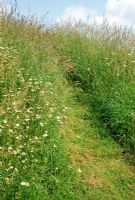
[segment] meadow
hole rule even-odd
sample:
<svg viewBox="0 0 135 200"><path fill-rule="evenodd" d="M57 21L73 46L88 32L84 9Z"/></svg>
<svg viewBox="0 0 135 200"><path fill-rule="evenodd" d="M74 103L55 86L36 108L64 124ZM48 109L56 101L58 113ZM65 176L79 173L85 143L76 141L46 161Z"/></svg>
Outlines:
<svg viewBox="0 0 135 200"><path fill-rule="evenodd" d="M134 152L135 148L135 106L134 104L135 100L134 96L135 92L135 30L132 28L113 25L111 27L108 22L104 18L104 23L100 26L95 24L91 25L85 25L77 24L75 28L64 31L63 44L64 44L59 50L70 59L72 63L71 67L66 67L67 73L72 80L80 83L81 87L86 93L90 95L89 103L93 106L93 110L97 112L100 119L104 122L105 126L109 129L113 137L120 143L130 150Z"/></svg>
<svg viewBox="0 0 135 200"><path fill-rule="evenodd" d="M80 24L63 26L55 25L55 27L42 26L37 20L32 17L28 19L25 16L17 15L13 12L9 13L3 8L3 12L0 19L1 23L0 42L0 56L1 60L0 67L0 196L1 200L69 200L118 199L134 199L135 195L135 178L133 158L135 147L135 108L134 103L135 97L134 93L135 89L135 58L135 35L132 29L122 29L119 27L109 27L106 21L102 26Z"/></svg>

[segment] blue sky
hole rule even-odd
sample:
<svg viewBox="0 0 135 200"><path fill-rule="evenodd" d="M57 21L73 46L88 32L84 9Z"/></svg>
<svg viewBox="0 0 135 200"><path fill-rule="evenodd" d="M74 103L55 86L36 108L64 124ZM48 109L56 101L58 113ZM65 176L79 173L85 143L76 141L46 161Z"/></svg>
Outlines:
<svg viewBox="0 0 135 200"><path fill-rule="evenodd" d="M135 21L135 0L17 0L19 9L22 14L27 15L31 15L35 14L39 16L39 17L45 15L48 11L47 19L52 22L56 20L58 23L61 20L65 21L69 19L71 20L75 19L77 21L81 19L82 21L86 21L86 20L89 15L91 19L93 18L97 20L98 23L102 22L103 16L105 14L108 18L110 23L116 22L119 23L123 24L132 25ZM14 2L14 0L4 0L5 3Z"/></svg>
<svg viewBox="0 0 135 200"><path fill-rule="evenodd" d="M17 0L20 12L26 15L31 14L37 14L38 16L45 15L49 11L48 18L54 19L53 20L61 16L66 8L72 7L74 6L78 7L79 6L85 7L90 9L99 10L97 11L101 14L103 14L106 0L69 0ZM14 0L6 0L7 3L12 2L13 4Z"/></svg>

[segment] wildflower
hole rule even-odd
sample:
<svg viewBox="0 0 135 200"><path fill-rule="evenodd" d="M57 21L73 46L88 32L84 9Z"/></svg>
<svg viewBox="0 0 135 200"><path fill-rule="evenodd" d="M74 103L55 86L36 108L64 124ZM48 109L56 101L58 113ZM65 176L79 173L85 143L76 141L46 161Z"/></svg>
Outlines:
<svg viewBox="0 0 135 200"><path fill-rule="evenodd" d="M41 119L41 116L40 115L36 115L36 119Z"/></svg>
<svg viewBox="0 0 135 200"><path fill-rule="evenodd" d="M10 166L9 169L13 169L13 166Z"/></svg>
<svg viewBox="0 0 135 200"><path fill-rule="evenodd" d="M13 153L15 156L18 152L14 150L13 149Z"/></svg>
<svg viewBox="0 0 135 200"><path fill-rule="evenodd" d="M36 81L35 84L36 85L38 85L40 83Z"/></svg>
<svg viewBox="0 0 135 200"><path fill-rule="evenodd" d="M31 113L30 109L25 110L29 113Z"/></svg>
<svg viewBox="0 0 135 200"><path fill-rule="evenodd" d="M7 177L5 178L6 184L10 184L10 179Z"/></svg>
<svg viewBox="0 0 135 200"><path fill-rule="evenodd" d="M48 82L48 86L52 86L52 83L50 82Z"/></svg>
<svg viewBox="0 0 135 200"><path fill-rule="evenodd" d="M21 112L16 108L15 107L15 112L17 113Z"/></svg>
<svg viewBox="0 0 135 200"><path fill-rule="evenodd" d="M36 106L38 107L36 108L40 110L41 108L41 106Z"/></svg>
<svg viewBox="0 0 135 200"><path fill-rule="evenodd" d="M6 124L7 122L6 118L4 121L3 119L3 123Z"/></svg>
<svg viewBox="0 0 135 200"><path fill-rule="evenodd" d="M16 125L17 129L19 126L18 122Z"/></svg>
<svg viewBox="0 0 135 200"><path fill-rule="evenodd" d="M78 172L81 173L82 173L82 171L79 167Z"/></svg>
<svg viewBox="0 0 135 200"><path fill-rule="evenodd" d="M45 125L41 122L40 121L40 126L43 127Z"/></svg>
<svg viewBox="0 0 135 200"><path fill-rule="evenodd" d="M64 116L65 119L68 119L68 116Z"/></svg>
<svg viewBox="0 0 135 200"><path fill-rule="evenodd" d="M8 147L8 151L12 151L14 149L12 147Z"/></svg>
<svg viewBox="0 0 135 200"><path fill-rule="evenodd" d="M27 122L31 119L27 118L23 120L27 121L25 122Z"/></svg>
<svg viewBox="0 0 135 200"><path fill-rule="evenodd" d="M53 112L54 110L54 108L49 108L50 112Z"/></svg>
<svg viewBox="0 0 135 200"><path fill-rule="evenodd" d="M20 161L23 163L25 163L26 162L26 158L25 160Z"/></svg>
<svg viewBox="0 0 135 200"><path fill-rule="evenodd" d="M59 116L56 117L58 121L59 121L61 117Z"/></svg>
<svg viewBox="0 0 135 200"><path fill-rule="evenodd" d="M48 134L46 132L43 136L44 138L48 136Z"/></svg>
<svg viewBox="0 0 135 200"><path fill-rule="evenodd" d="M20 182L21 186L28 186L26 187L30 186L29 182L21 182L21 184Z"/></svg>
<svg viewBox="0 0 135 200"><path fill-rule="evenodd" d="M20 140L22 137L22 135L20 135L15 137L17 138L15 139Z"/></svg>
<svg viewBox="0 0 135 200"><path fill-rule="evenodd" d="M38 140L38 138L39 137L35 136L35 140Z"/></svg>
<svg viewBox="0 0 135 200"><path fill-rule="evenodd" d="M27 154L24 152L22 152L21 155L24 156Z"/></svg>

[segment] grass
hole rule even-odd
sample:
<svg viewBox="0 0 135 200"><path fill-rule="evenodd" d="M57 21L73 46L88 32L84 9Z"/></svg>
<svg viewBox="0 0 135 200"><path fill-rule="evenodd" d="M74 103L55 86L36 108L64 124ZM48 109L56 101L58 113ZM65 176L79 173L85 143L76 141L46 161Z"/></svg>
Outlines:
<svg viewBox="0 0 135 200"><path fill-rule="evenodd" d="M67 30L66 36L62 28L57 28L54 30L43 29L41 25L32 18L28 20L24 17L20 16L16 20L12 14L4 14L1 18L0 53L1 58L0 69L0 175L0 198L3 200L21 199L30 200L69 200L118 199L134 199L135 195L134 185L135 179L134 167L125 158L122 153L122 149L111 137L108 129L100 121L97 117L97 113L104 114L100 110L108 99L110 86L99 85L106 80L107 81L115 80L111 76L111 72L101 68L91 68L91 66L95 66L94 62L103 67L106 67L104 59L98 63L99 58L107 52L101 48L100 40L90 40L74 30ZM116 123L112 126L112 118L104 120L105 114L102 119L106 125L114 131ZM120 137L124 135L123 125L116 131L121 134ZM127 146L132 146L130 141L134 141L132 137L127 141ZM122 90L128 92L132 95L132 90L126 90ZM77 84L70 81L71 77ZM105 73L110 75L108 79ZM130 130L127 136L131 136ZM100 82L97 81L100 76ZM128 80L126 83L131 84Z"/></svg>
<svg viewBox="0 0 135 200"><path fill-rule="evenodd" d="M105 25L95 33L93 29L96 29L96 25L93 27L88 27L87 32L83 34L76 31L75 28L68 31L67 30L67 34L63 33L63 45L58 48L61 54L67 56L72 66L64 64L68 75L73 81L79 81L83 90L91 95L90 100L89 100L95 111L99 113L101 119L110 130L114 138L126 148L134 152L135 146L135 136L134 117L135 109L134 105L135 81L135 69L134 71L135 59L134 61L135 53L134 45L135 41L135 36L134 32L119 29L115 31L116 27L110 29L109 35L107 34L107 30L109 27ZM85 37L90 33L91 34L89 37ZM102 32L105 34L104 36Z"/></svg>
<svg viewBox="0 0 135 200"><path fill-rule="evenodd" d="M74 92L67 94L70 94L67 99L69 107L68 112L68 117L64 124L61 128L61 134L64 140L67 147L72 164L78 173L78 181L81 189L79 195L80 199L118 199L134 199L135 195L134 184L135 179L134 174L134 168L127 163L122 155L120 146L111 138L105 128L101 123L95 116L91 107L91 113L90 108L83 103L84 96L83 92L74 87L70 90Z"/></svg>
<svg viewBox="0 0 135 200"><path fill-rule="evenodd" d="M1 112L0 118L1 156L1 198L4 199L55 199L74 199L72 185L73 175L64 147L61 140L58 135L60 124L63 123L64 111L66 108L64 104L61 104L61 93L63 84L61 79L59 83L59 75L56 71L57 63L57 57L52 57L49 43L47 40L51 41L51 37L44 33L44 39L43 41L39 29L24 22L16 23L9 19L3 19L2 23L1 46L1 52L2 58L0 78L1 82L0 88L1 90L1 94L0 98L1 104L0 108ZM24 29L22 35L22 29Z"/></svg>

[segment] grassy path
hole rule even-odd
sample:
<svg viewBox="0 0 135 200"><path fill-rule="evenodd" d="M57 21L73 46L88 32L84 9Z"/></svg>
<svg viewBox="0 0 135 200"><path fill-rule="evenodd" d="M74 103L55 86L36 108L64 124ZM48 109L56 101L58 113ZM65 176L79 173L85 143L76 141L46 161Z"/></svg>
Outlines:
<svg viewBox="0 0 135 200"><path fill-rule="evenodd" d="M120 146L110 137L106 130L96 118L92 110L88 105L87 96L77 87L67 81L65 74L66 66L69 62L58 54L57 44L60 45L60 41L52 35L47 33L42 33L37 27L28 24L26 27L25 20L18 24L7 18L3 20L1 42L0 42L2 61L0 67L0 151L0 199L3 200L92 200L104 199L115 200L128 200L135 199L135 175L133 167L128 164L124 159L122 155Z"/></svg>
<svg viewBox="0 0 135 200"><path fill-rule="evenodd" d="M61 127L60 134L63 139L67 151L71 160L72 165L76 172L77 176L77 181L79 185L79 189L77 189L77 195L79 199L92 199L116 199L120 200L131 199L135 199L135 180L134 169L124 160L121 147L110 137L105 129L96 118L92 110L85 105L85 103L82 103L86 98L82 91L76 88L71 86L67 83L63 91L62 99L64 103L68 108L66 116L68 116Z"/></svg>

